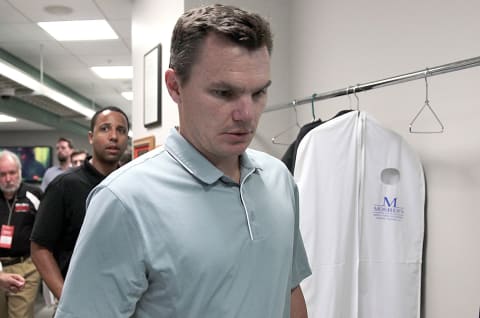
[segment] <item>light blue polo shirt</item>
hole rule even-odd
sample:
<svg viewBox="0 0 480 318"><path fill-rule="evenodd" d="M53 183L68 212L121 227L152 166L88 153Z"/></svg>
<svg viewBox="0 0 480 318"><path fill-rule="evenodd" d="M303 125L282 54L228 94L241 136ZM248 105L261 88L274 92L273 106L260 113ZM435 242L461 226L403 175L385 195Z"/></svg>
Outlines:
<svg viewBox="0 0 480 318"><path fill-rule="evenodd" d="M86 217L75 249L56 317L157 317L180 318L277 318L290 316L290 291L311 273L298 227L298 192L292 177L282 162L262 152L247 150L241 157L241 184L234 182L215 167L177 132L173 129L163 148L157 148L111 174L90 194Z"/></svg>

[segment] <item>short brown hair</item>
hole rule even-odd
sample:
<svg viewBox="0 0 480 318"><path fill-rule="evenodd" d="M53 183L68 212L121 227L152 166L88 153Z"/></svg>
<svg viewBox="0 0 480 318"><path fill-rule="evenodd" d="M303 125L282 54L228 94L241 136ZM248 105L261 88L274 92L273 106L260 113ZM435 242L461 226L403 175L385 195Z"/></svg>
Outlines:
<svg viewBox="0 0 480 318"><path fill-rule="evenodd" d="M65 142L69 145L67 146L71 149L74 149L74 146L72 140L68 138L64 137L59 137L57 141L57 143L61 142Z"/></svg>
<svg viewBox="0 0 480 318"><path fill-rule="evenodd" d="M71 153L70 158L72 158L78 155L82 154L86 154L87 158L89 155L88 151L87 151L83 149L76 149Z"/></svg>
<svg viewBox="0 0 480 318"><path fill-rule="evenodd" d="M233 6L215 4L192 9L187 11L180 17L175 25L171 41L170 60L170 68L174 69L181 82L185 83L189 78L192 66L195 62L200 49L205 39L211 32L225 37L235 43L250 50L254 50L266 46L270 55L273 47L272 34L270 28L269 22L259 15L255 13L251 13Z"/></svg>

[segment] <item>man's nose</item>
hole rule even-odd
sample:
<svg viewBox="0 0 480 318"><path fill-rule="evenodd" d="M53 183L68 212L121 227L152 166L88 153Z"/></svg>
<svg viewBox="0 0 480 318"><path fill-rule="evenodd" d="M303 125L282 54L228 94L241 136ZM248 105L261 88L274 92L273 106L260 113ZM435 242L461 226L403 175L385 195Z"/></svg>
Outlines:
<svg viewBox="0 0 480 318"><path fill-rule="evenodd" d="M112 140L117 140L118 138L118 132L114 129L113 128L110 132L109 139Z"/></svg>
<svg viewBox="0 0 480 318"><path fill-rule="evenodd" d="M245 95L238 99L236 103L235 108L233 111L233 120L236 121L249 121L249 120L253 119L254 111L254 104L251 96L247 95Z"/></svg>

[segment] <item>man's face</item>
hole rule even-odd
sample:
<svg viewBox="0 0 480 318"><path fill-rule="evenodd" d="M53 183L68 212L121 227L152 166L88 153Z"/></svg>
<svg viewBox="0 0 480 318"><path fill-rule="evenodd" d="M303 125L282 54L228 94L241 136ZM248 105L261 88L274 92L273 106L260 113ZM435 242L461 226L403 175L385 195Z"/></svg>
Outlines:
<svg viewBox="0 0 480 318"><path fill-rule="evenodd" d="M17 191L20 185L21 181L21 177L19 168L15 162L12 158L8 156L4 156L4 157L0 159L0 188L2 192L7 193L13 193Z"/></svg>
<svg viewBox="0 0 480 318"><path fill-rule="evenodd" d="M72 166L75 167L83 165L84 161L86 160L87 154L85 153L78 153L80 154L72 155L71 160Z"/></svg>
<svg viewBox="0 0 480 318"><path fill-rule="evenodd" d="M93 149L93 155L96 160L106 163L117 163L127 147L128 139L128 127L126 118L119 112L108 110L106 110L99 114L96 120L93 132L89 132L89 141Z"/></svg>
<svg viewBox="0 0 480 318"><path fill-rule="evenodd" d="M190 76L186 83L180 83L177 76L170 69L166 74L167 86L172 97L179 106L180 132L189 142L215 165L225 161L238 160L238 156L243 153L253 139L260 116L266 106L267 96L266 92L270 82L270 57L266 46L251 52L217 35L211 34L206 38L197 60L192 68Z"/></svg>
<svg viewBox="0 0 480 318"><path fill-rule="evenodd" d="M70 157L73 150L74 149L70 148L68 142L64 141L59 141L56 145L57 157L60 163L61 162L66 162Z"/></svg>

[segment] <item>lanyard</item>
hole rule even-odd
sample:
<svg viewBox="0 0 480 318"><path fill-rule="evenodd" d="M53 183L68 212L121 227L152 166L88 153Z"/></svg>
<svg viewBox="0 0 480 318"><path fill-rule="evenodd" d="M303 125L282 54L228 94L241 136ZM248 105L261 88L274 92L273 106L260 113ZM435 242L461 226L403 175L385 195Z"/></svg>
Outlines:
<svg viewBox="0 0 480 318"><path fill-rule="evenodd" d="M9 200L6 200L7 205L9 210L9 215L7 225L10 225L11 221L11 218L13 211L14 208L17 200L17 197L16 194L12 203L12 205L10 205Z"/></svg>

